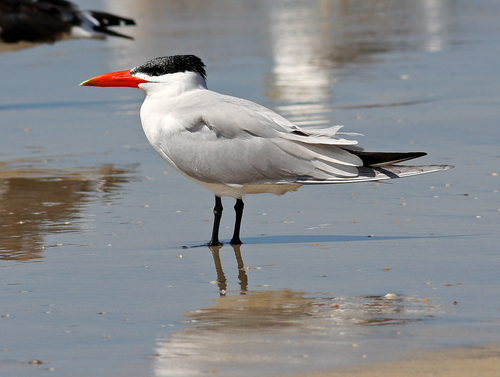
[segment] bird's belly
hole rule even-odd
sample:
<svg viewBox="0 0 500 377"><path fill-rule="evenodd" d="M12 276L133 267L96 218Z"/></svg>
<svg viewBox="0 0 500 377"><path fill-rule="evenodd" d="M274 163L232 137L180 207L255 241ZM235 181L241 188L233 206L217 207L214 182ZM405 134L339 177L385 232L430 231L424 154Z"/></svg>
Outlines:
<svg viewBox="0 0 500 377"><path fill-rule="evenodd" d="M237 198L242 198L249 194L269 193L277 195L282 195L290 191L295 191L303 185L299 184L234 184L212 183L201 181L189 175L177 167L175 163L169 158L161 147L154 147L160 155L170 166L183 175L202 186L212 191L216 196L227 196Z"/></svg>
<svg viewBox="0 0 500 377"><path fill-rule="evenodd" d="M214 183L204 182L194 178L179 169L172 163L169 160L165 159L169 164L173 168L180 173L191 180L208 189L218 196L227 196L237 198L242 198L249 194L271 193L277 195L282 195L290 191L295 191L303 185L299 184L232 184Z"/></svg>
<svg viewBox="0 0 500 377"><path fill-rule="evenodd" d="M230 185L215 183L207 183L188 177L197 183L213 192L216 196L227 196L237 198L242 198L249 194L271 193L277 195L282 195L290 191L295 191L303 185L297 184L254 184L234 185Z"/></svg>

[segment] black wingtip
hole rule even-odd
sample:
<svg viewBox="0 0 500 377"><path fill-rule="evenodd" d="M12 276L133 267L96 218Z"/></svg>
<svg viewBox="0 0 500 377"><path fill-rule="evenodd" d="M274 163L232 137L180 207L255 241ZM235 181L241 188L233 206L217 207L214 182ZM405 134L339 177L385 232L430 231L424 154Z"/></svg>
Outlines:
<svg viewBox="0 0 500 377"><path fill-rule="evenodd" d="M425 152L375 152L353 151L349 151L355 154L360 157L363 162L364 166L376 167L380 167L390 165L401 162L421 157L428 154Z"/></svg>

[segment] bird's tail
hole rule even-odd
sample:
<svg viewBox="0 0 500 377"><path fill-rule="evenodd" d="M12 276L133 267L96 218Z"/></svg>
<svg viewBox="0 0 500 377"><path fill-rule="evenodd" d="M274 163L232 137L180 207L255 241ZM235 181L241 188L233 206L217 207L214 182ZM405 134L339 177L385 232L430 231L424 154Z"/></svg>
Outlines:
<svg viewBox="0 0 500 377"><path fill-rule="evenodd" d="M349 152L358 156L363 162L364 166L376 167L380 167L390 165L417 158L421 157L426 155L428 153L422 152L370 152L351 150L345 147Z"/></svg>
<svg viewBox="0 0 500 377"><path fill-rule="evenodd" d="M360 168L360 171L364 169L371 170L368 175L374 174L374 180L383 179L390 179L407 177L417 175L425 174L453 168L453 166L449 165L421 165L417 166L397 165L387 165L389 166L378 167L364 168ZM361 171L360 172L360 176L363 175Z"/></svg>
<svg viewBox="0 0 500 377"><path fill-rule="evenodd" d="M450 169L454 167L451 165L421 165L417 166L405 165L387 165L389 166L377 167L364 166L358 168L359 174L355 177L334 177L322 180L310 179L297 179L294 183L306 185L317 184L337 184L344 183L367 182L401 178L430 173Z"/></svg>

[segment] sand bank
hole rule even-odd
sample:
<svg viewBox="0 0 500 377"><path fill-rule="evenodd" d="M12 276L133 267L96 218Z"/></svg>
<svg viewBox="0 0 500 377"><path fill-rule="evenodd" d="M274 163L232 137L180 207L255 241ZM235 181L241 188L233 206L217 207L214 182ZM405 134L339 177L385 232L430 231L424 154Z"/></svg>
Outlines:
<svg viewBox="0 0 500 377"><path fill-rule="evenodd" d="M427 351L418 351L406 360L358 366L346 367L328 371L308 373L292 376L295 377L391 377L415 377L419 376L426 377L496 377L500 376L500 345L489 345L480 347Z"/></svg>

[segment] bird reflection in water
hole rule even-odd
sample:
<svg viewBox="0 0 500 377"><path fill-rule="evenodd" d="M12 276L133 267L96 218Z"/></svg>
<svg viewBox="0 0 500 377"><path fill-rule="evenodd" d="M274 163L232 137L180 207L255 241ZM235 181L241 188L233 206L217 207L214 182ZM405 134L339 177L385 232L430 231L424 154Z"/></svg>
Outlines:
<svg viewBox="0 0 500 377"><path fill-rule="evenodd" d="M43 251L45 247L45 237L50 234L74 232L81 231L82 211L91 200L101 198L105 199L118 193L123 183L128 181L133 168L117 168L111 165L105 165L92 168L75 169L71 171L62 171L38 169L10 169L4 163L0 168L0 259L23 261L43 258Z"/></svg>
<svg viewBox="0 0 500 377"><path fill-rule="evenodd" d="M248 291L248 280L247 271L242 258L241 245L230 245L234 252L236 258L239 284L239 295L250 295L245 302L258 300L257 297L275 297L270 300L278 304L282 301L289 307L292 297L301 297L298 301L294 298L292 301L305 303L308 308L302 307L300 312L309 316L314 313L324 315L326 310L335 309L335 317L342 317L342 322L346 321L358 325L377 325L403 323L409 321L421 320L423 318L399 318L400 314L405 315L414 312L410 307L415 307L415 312L421 315L423 309L433 308L426 299L421 300L411 296L391 294L384 295L338 296L334 296L324 293L315 298L303 298L304 292L294 292L283 290L266 292L256 291ZM235 296L227 296L227 281L220 258L220 252L223 246L208 246L213 255L216 271L218 288L222 300L218 301L218 307ZM194 311L194 317L204 311ZM229 307L225 303L224 308Z"/></svg>
<svg viewBox="0 0 500 377"><path fill-rule="evenodd" d="M351 345L371 338L371 334L378 334L382 331L398 332L410 324L432 318L440 308L430 300L406 295L336 295L326 292L314 294L287 289L269 290L248 290L248 276L253 270L244 267L240 245L232 245L236 258L240 289L237 293L228 289L227 281L222 268L220 256L221 246L210 247L214 259L220 297L215 299L211 307L192 310L184 313L182 322L188 327L169 335L168 339L160 339L156 351L155 376L183 376L217 370L220 375L235 375L246 368L279 368L299 362L303 364L342 356L351 351L356 352ZM304 354L309 355L307 359L302 358ZM363 331L358 330L363 325Z"/></svg>
<svg viewBox="0 0 500 377"><path fill-rule="evenodd" d="M226 277L223 271L219 253L222 246L209 246L213 256L215 264L217 276L217 282L219 290L221 296L225 296L227 291ZM237 263L239 284L240 284L240 294L246 294L248 284L248 280L244 265L242 258L240 249L241 245L231 245L234 251Z"/></svg>

